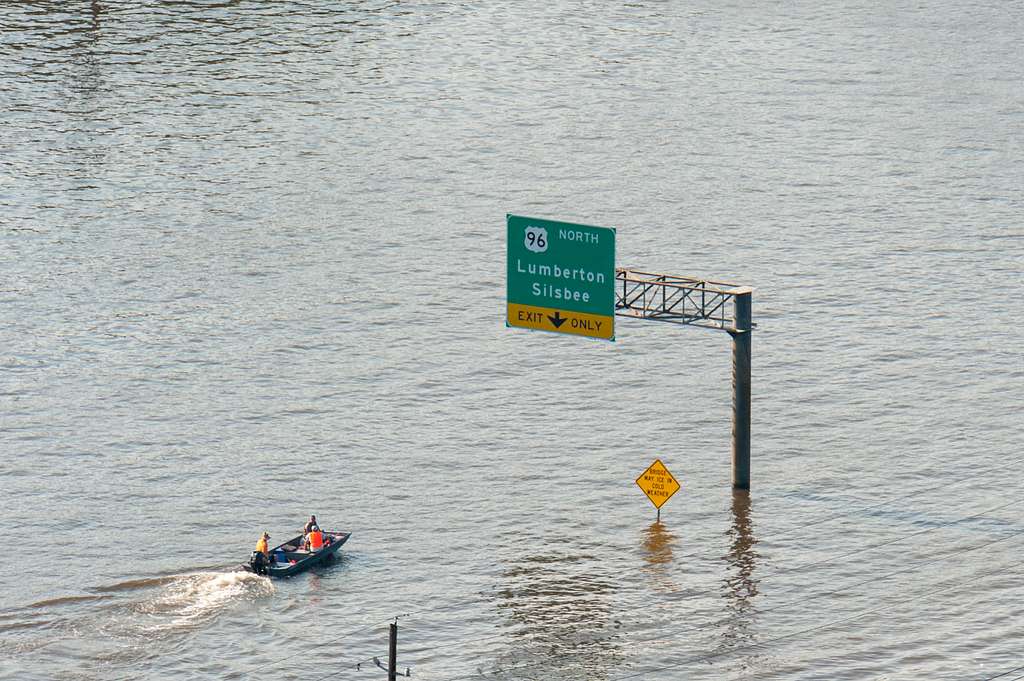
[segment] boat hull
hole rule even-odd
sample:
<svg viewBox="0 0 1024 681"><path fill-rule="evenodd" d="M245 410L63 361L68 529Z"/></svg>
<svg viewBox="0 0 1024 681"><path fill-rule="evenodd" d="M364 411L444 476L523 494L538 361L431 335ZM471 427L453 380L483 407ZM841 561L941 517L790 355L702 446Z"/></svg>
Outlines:
<svg viewBox="0 0 1024 681"><path fill-rule="evenodd" d="M325 563L333 559L343 544L351 537L351 532L324 532L325 538L325 544L323 548L317 551L305 551L300 549L303 539L302 534L268 551L272 560L266 569L266 575L273 578L280 578L289 577L303 572L311 568ZM251 566L247 564L243 567L248 571L253 571Z"/></svg>

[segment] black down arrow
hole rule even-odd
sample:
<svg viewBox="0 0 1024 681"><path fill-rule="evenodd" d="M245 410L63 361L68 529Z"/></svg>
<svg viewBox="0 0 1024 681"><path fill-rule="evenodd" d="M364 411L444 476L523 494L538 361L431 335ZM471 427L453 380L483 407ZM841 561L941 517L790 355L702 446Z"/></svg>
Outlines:
<svg viewBox="0 0 1024 681"><path fill-rule="evenodd" d="M560 317L560 311L556 311L556 314L553 316L547 316L556 329L560 327L568 318Z"/></svg>

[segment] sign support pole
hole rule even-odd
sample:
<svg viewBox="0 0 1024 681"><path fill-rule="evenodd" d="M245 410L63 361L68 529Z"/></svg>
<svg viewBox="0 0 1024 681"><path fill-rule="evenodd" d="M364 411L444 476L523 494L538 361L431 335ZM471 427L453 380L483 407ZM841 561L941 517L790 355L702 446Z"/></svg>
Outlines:
<svg viewBox="0 0 1024 681"><path fill-rule="evenodd" d="M626 268L617 268L616 315L727 331L733 338L733 376L732 468L734 489L750 490L751 352L753 288L724 282L715 282L697 278L647 272ZM729 307L733 307L733 315L729 316Z"/></svg>
<svg viewBox="0 0 1024 681"><path fill-rule="evenodd" d="M733 340L733 428L732 457L733 489L750 490L750 442L751 392L752 290L747 287L733 290L735 306L735 328L729 330Z"/></svg>

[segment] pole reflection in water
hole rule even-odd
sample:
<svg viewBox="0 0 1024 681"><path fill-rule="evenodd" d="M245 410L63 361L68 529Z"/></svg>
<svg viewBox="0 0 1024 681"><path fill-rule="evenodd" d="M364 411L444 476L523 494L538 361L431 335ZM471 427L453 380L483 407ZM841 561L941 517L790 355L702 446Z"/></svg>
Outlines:
<svg viewBox="0 0 1024 681"><path fill-rule="evenodd" d="M482 667L479 671L488 675L499 670L507 674L507 678L556 680L607 679L623 658L616 635L617 624L612 615L613 579L606 574L600 557L584 551L573 552L565 547L548 549L542 553L521 555L503 571L503 586L497 591L498 607L517 629L508 639L514 648L494 662L491 667Z"/></svg>
<svg viewBox="0 0 1024 681"><path fill-rule="evenodd" d="M727 602L728 612L725 622L724 643L728 646L742 646L755 642L756 634L754 630L755 616L754 599L758 594L758 580L754 574L759 556L754 547L757 543L752 527L750 493L746 491L736 490L733 494L732 510L733 514L733 525L726 533L730 540L730 547L724 558L727 564L727 574L723 581L723 594Z"/></svg>
<svg viewBox="0 0 1024 681"><path fill-rule="evenodd" d="M677 585L671 578L671 565L673 561L673 548L678 538L660 521L656 521L644 530L643 537L644 558L647 564L644 568L644 572L651 578L654 590L667 593L674 593L680 591Z"/></svg>

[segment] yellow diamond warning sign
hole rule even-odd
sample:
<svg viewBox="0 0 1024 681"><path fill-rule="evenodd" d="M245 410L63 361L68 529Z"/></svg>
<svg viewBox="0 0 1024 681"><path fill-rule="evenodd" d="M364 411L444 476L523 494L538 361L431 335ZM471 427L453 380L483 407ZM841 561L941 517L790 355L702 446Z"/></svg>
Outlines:
<svg viewBox="0 0 1024 681"><path fill-rule="evenodd" d="M636 479L636 483L644 492L654 505L658 509L672 496L680 489L680 484L669 472L660 459L656 459L654 463Z"/></svg>

